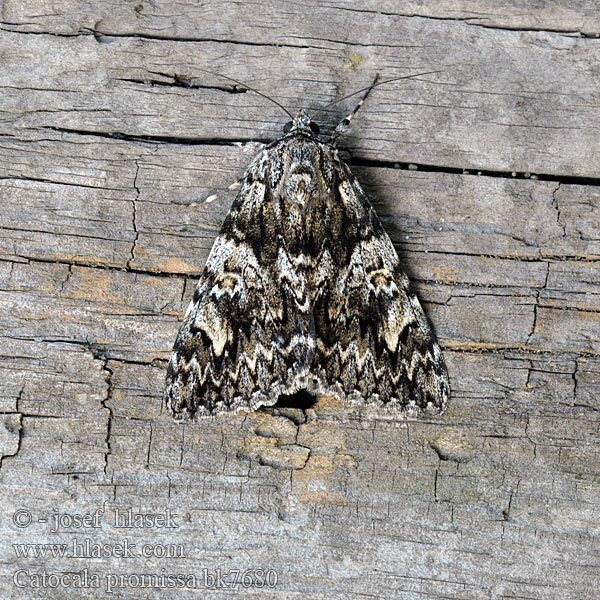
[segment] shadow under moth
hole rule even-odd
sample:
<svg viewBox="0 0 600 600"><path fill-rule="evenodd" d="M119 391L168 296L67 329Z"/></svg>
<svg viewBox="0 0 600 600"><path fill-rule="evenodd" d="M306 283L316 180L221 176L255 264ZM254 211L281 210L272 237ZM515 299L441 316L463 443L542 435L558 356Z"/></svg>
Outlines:
<svg viewBox="0 0 600 600"><path fill-rule="evenodd" d="M416 296L410 291L408 278L400 268L396 250L360 185L333 145L376 83L376 79L353 112L340 123L328 141L320 142L318 126L301 110L295 118L283 107L292 120L284 128L284 136L263 148L250 164L240 182L240 188L211 251L177 337L167 370L165 402L176 419L271 406L282 396L302 390L363 404L393 408L408 415L444 410L450 392L444 358Z"/></svg>

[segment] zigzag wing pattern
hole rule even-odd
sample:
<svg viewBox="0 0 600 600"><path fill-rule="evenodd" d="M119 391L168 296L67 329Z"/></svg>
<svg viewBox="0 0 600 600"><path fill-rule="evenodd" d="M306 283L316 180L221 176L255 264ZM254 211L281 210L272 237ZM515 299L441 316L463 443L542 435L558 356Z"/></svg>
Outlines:
<svg viewBox="0 0 600 600"><path fill-rule="evenodd" d="M167 372L166 403L176 417L201 416L244 408L250 410L275 403L279 395L301 387L310 367L315 345L314 327L304 265L302 228L297 228L297 236L290 236L288 222L300 219L298 211L273 192L275 169L270 151L263 151L246 172L243 183L213 247L176 340Z"/></svg>
<svg viewBox="0 0 600 600"><path fill-rule="evenodd" d="M449 395L448 377L442 354L416 296L411 291L392 244L358 182L332 146L318 141L309 119L301 114L288 134L264 149L248 168L240 190L216 240L175 343L167 372L166 403L177 418L273 405L280 395L303 389L363 403L393 407L407 414L443 410Z"/></svg>
<svg viewBox="0 0 600 600"><path fill-rule="evenodd" d="M392 406L411 413L444 410L449 394L448 378L442 354L416 296L410 291L408 279L399 267L397 253L366 196L347 166L336 157L332 157L338 177L334 192L335 200L327 206L315 208L315 217L309 228L318 252L314 253L311 292L317 342L313 371L323 383L323 392L355 401Z"/></svg>

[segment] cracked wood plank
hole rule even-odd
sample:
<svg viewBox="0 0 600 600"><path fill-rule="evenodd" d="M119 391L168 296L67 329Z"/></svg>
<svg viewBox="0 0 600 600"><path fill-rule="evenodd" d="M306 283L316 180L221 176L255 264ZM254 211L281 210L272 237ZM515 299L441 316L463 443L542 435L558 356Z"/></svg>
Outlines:
<svg viewBox="0 0 600 600"><path fill-rule="evenodd" d="M540 2L533 4L521 1L512 5L491 0L439 0L435 2L407 1L400 4L392 1L372 0L362 1L359 7L350 0L338 0L326 3L308 0L301 11L291 2L249 0L242 5L231 1L220 2L218 12L209 4L185 4L185 10L177 10L167 1L133 5L108 0L97 6L77 0L64 0L60 2L61 10L42 12L36 0L5 3L2 16L6 24L24 31L69 36L78 35L95 31L100 37L108 31L121 35L142 35L181 40L210 38L224 42L250 43L262 45L302 44L301 36L319 39L315 34L327 37L338 36L343 43L348 43L348 39L341 37L351 31L327 28L326 23L337 23L342 19L357 31L364 31L364 18L376 19L373 29L378 29L384 22L389 26L398 17L435 19L447 21L462 21L473 26L513 30L540 30L596 36L600 31L600 19L597 4L592 0ZM272 20L273 27L265 27L265 14ZM243 22L243 27L231 27L236 21Z"/></svg>
<svg viewBox="0 0 600 600"><path fill-rule="evenodd" d="M0 13L0 157L0 374L0 496L8 516L0 526L4 552L0 570L1 586L20 598L40 597L31 574L90 570L101 586L76 589L71 579L51 591L54 598L175 596L172 590L139 588L135 575L271 568L279 574L276 587L244 592L259 598L437 597L466 598L596 598L600 497L599 205L597 76L599 10L591 3L547 2L525 7L485 1L424 3L351 2L209 4L60 2L45 10L38 2L9 0ZM314 109L371 81L375 69L387 76L442 68L441 77L379 87L354 122L354 132L341 144L356 174L372 198L445 349L453 393L448 411L439 420L402 422L395 415L321 399L313 408L277 408L183 425L173 423L161 403L165 363L195 282L233 197L226 188L241 175L257 148L233 143L277 137L284 118L266 101L198 70L202 67L246 80L289 106ZM112 549L104 558L19 558L12 544L78 543L86 539ZM113 510L176 515L174 528L115 528ZM114 552L125 536L136 548L183 549L183 554L122 559ZM98 528L69 527L67 517L103 511ZM31 512L33 524L19 528L9 518L22 508ZM334 123L347 108L343 103L320 116L325 126ZM232 597L227 590L205 589L202 598ZM177 590L177 598L196 598L199 591ZM51 533L57 514L68 524ZM31 55L45 58L32 68Z"/></svg>
<svg viewBox="0 0 600 600"><path fill-rule="evenodd" d="M257 27L249 29L250 39L230 39L229 43L195 33L195 37L155 34L156 24L149 23L128 4L128 19L110 6L94 16L95 23L82 13L75 34L30 32L28 26L8 21L3 27L0 51L17 76L0 79L3 92L2 107L22 137L37 132L87 132L102 136L128 136L201 143L210 140L271 139L281 133L282 116L276 107L249 93L226 93L232 86L195 68L201 55L204 68L260 84L261 90L293 110L301 107L312 111L370 82L375 69L387 77L426 71L442 71L437 74L378 88L377 110L366 110L345 143L356 158L466 169L540 174L544 176L594 177L598 174L594 157L599 153L597 79L594 67L600 59L597 40L558 32L501 30L470 26L466 22L358 12L323 8L313 20L298 12L298 30L282 27L276 52L283 64L294 66L285 78L264 59L265 53L274 53L272 40L262 39ZM37 54L46 57L42 75L38 70L18 67ZM321 119L331 127L342 107L335 107ZM197 29L198 25L184 11L179 18ZM369 18L369 35L366 40L362 23ZM219 12L208 19L206 26L223 17ZM293 40L287 44L281 36L286 34ZM168 10L163 21L173 22Z"/></svg>

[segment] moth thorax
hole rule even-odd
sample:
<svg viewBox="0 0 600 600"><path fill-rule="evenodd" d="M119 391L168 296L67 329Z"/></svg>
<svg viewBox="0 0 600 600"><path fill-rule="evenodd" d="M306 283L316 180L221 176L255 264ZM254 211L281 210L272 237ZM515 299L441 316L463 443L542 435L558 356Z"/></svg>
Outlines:
<svg viewBox="0 0 600 600"><path fill-rule="evenodd" d="M300 173L290 173L286 180L286 195L296 203L303 205L307 203L316 190L314 177L311 173L304 172Z"/></svg>

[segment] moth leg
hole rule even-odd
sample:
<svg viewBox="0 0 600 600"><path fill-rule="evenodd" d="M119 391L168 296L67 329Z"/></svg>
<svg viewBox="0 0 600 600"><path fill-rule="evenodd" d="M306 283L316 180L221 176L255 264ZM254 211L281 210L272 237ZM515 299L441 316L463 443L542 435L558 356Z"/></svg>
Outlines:
<svg viewBox="0 0 600 600"><path fill-rule="evenodd" d="M256 154L263 150L268 144L262 142L254 141L250 141L246 142L234 142L233 145L239 147L245 152L251 152L254 154Z"/></svg>
<svg viewBox="0 0 600 600"><path fill-rule="evenodd" d="M261 142L235 142L234 145L240 148L245 152L250 151L254 153L258 153L268 145ZM205 198L201 203L193 203L192 206L195 206L199 204L208 204L213 202L220 197L216 194L211 194ZM236 190L240 188L244 180L245 174L228 187L228 190Z"/></svg>
<svg viewBox="0 0 600 600"><path fill-rule="evenodd" d="M370 93L377 83L381 75L377 74L374 80L363 96L355 107L336 127L328 143L334 147L338 138L346 133L354 116L359 110Z"/></svg>
<svg viewBox="0 0 600 600"><path fill-rule="evenodd" d="M243 176L226 188L229 190L236 190L240 188L244 180L244 176ZM208 204L213 202L220 197L216 194L211 194L202 201L202 204ZM195 205L199 203L194 203Z"/></svg>
<svg viewBox="0 0 600 600"><path fill-rule="evenodd" d="M210 194L210 195L201 200L192 202L188 204L186 204L186 207L190 208L194 208L200 205L207 204L209 204L213 202L219 198L220 197L216 194ZM239 188L239 185L235 186ZM233 189L235 188L231 188L229 189ZM238 184L238 182L235 183Z"/></svg>

